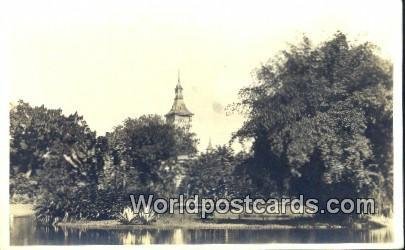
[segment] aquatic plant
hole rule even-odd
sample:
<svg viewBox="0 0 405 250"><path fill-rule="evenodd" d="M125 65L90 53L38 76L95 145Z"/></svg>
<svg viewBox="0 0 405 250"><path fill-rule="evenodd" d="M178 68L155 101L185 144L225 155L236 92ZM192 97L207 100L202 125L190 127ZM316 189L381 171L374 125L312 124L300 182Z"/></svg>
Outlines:
<svg viewBox="0 0 405 250"><path fill-rule="evenodd" d="M146 225L150 224L155 221L157 217L155 212L151 209L149 208L140 210L139 212L135 212L129 207L125 207L122 212L118 215L118 219L121 223L126 224L139 224Z"/></svg>
<svg viewBox="0 0 405 250"><path fill-rule="evenodd" d="M139 216L139 213L134 213L132 209L129 207L125 207L122 212L118 215L118 219L121 223L125 224L129 224L133 223L135 219Z"/></svg>
<svg viewBox="0 0 405 250"><path fill-rule="evenodd" d="M155 221L157 217L155 212L150 208L149 207L146 209L144 209L139 212L139 222L142 224L149 224Z"/></svg>

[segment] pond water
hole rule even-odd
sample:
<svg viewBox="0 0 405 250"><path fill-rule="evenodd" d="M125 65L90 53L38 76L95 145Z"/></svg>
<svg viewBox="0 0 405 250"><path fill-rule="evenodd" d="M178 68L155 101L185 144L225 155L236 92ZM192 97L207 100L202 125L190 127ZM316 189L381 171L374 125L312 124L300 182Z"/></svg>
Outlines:
<svg viewBox="0 0 405 250"><path fill-rule="evenodd" d="M373 230L324 229L261 229L257 230L247 229L174 229L167 230L157 229L136 229L127 230L115 229L111 230L93 229L68 229L60 227L45 227L37 225L32 217L17 217L13 219L10 229L10 245L64 245L97 244L108 245L113 244L117 245L126 244L195 244L214 243L218 244L227 243L241 244L246 243L341 243L375 243L388 242L392 241L393 234L389 229L385 228Z"/></svg>

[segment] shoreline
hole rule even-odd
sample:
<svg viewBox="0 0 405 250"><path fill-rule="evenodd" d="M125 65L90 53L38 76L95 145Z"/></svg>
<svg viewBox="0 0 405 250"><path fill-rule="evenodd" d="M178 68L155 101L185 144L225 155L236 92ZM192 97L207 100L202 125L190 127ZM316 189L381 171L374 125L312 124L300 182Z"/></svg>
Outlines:
<svg viewBox="0 0 405 250"><path fill-rule="evenodd" d="M103 229L107 230L148 229L236 229L266 230L271 229L354 229L376 229L389 226L391 224L380 220L376 217L372 217L366 222L355 222L350 225L345 225L332 222L325 222L314 220L310 218L302 218L292 217L280 220L276 217L265 220L252 220L248 218L240 219L224 219L218 218L205 221L190 218L186 216L178 216L163 218L155 223L149 225L135 224L123 224L117 220L82 220L66 222L57 222L58 227L77 229ZM15 218L20 217L30 216L34 215L33 204L10 204L10 216Z"/></svg>
<svg viewBox="0 0 405 250"><path fill-rule="evenodd" d="M91 229L111 229L115 230L126 229L249 229L256 230L279 229L356 229L360 230L371 229L377 229L390 226L389 225L376 222L372 220L359 222L355 222L352 224L340 224L332 222L320 222L315 220L297 221L293 218L282 220L254 221L250 221L245 219L237 220L226 220L214 219L210 221L206 221L177 218L172 218L164 221L159 221L153 224L146 225L138 224L123 224L116 220L103 220L97 221L93 220L89 220L65 222L59 222L57 225L64 228Z"/></svg>
<svg viewBox="0 0 405 250"><path fill-rule="evenodd" d="M114 229L118 230L123 229L250 229L255 230L278 229L341 229L346 228L340 225L329 225L324 223L320 225L295 225L269 224L256 224L234 223L196 222L181 224L182 223L175 224L171 223L163 224L161 223L148 225L134 224L128 224L130 225L122 224L115 220L107 220L103 221L87 221L65 222L60 222L57 224L59 227L70 228L75 228L80 229L84 228L91 229Z"/></svg>

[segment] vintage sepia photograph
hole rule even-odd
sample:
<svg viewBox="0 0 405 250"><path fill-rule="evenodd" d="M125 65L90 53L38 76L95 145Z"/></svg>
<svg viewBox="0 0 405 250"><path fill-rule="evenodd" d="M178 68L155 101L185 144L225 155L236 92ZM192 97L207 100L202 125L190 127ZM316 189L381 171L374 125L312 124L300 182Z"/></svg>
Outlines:
<svg viewBox="0 0 405 250"><path fill-rule="evenodd" d="M186 1L141 0L59 1L44 0L28 1L1 1L0 10L1 158L1 249L52 247L58 249L63 246L106 247L178 248L309 249L398 249L403 247L402 2L377 0L327 1L318 0Z"/></svg>

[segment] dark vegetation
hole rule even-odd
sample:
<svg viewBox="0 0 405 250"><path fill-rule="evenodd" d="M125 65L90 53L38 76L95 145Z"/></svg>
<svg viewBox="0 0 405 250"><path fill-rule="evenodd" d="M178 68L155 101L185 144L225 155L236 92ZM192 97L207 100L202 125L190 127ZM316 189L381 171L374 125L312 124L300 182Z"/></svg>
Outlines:
<svg viewBox="0 0 405 250"><path fill-rule="evenodd" d="M199 194L204 196L229 198L250 195L256 197L277 197L302 195L323 201L330 197L339 198L373 197L379 201L379 214L390 209L392 201L392 65L378 56L375 47L369 43L355 44L348 42L344 34L338 33L331 39L315 46L305 36L302 42L281 52L280 56L259 67L253 84L241 90L239 102L230 106L234 111L244 113L246 118L243 125L234 135L232 140L253 142L250 151L235 154L229 146L219 146L212 151L197 155L195 135L165 123L158 115L146 115L135 119L129 118L105 136L97 136L79 114L64 115L61 110L48 109L43 106L34 107L22 101L10 109L10 193L12 202L34 202L37 218L44 223L52 223L60 220L97 219L117 218L124 208L130 205L127 194L156 194L162 197L172 197L180 193L188 195ZM176 160L177 156L185 154L194 155L192 159L181 165ZM176 177L180 174L185 175L180 185L176 188Z"/></svg>

